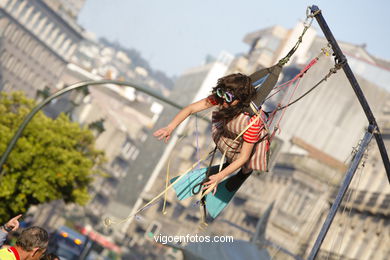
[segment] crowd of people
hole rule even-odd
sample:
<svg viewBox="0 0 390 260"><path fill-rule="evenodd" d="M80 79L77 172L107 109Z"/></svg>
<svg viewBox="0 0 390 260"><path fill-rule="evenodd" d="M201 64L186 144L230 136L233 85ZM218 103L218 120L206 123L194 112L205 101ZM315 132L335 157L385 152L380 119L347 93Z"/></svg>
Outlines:
<svg viewBox="0 0 390 260"><path fill-rule="evenodd" d="M49 237L48 232L44 229L37 226L33 226L23 229L17 237L15 241L9 238L9 243L5 243L11 234L19 230L20 225L19 220L22 215L18 215L10 220L6 223L0 227L0 259L3 260L60 260L60 258L54 254L47 252L49 241Z"/></svg>

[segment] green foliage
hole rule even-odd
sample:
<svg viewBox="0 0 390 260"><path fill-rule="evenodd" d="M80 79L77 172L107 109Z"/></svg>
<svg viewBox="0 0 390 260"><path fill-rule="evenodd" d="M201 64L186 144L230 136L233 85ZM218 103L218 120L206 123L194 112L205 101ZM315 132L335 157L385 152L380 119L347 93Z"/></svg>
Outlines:
<svg viewBox="0 0 390 260"><path fill-rule="evenodd" d="M91 182L94 175L98 173L96 169L103 163L104 157L103 152L99 151L94 148L95 139L90 130L81 128L77 123L73 123L63 114L54 120L39 111L25 129L11 153L3 168L4 175L0 180L1 185L0 194L0 224L16 215L27 211L30 206L55 200L63 199L66 203L73 202L83 205L88 201L88 186ZM5 94L1 92L0 101L0 154L3 154L8 143L25 117L34 106L34 101L26 98L22 93Z"/></svg>

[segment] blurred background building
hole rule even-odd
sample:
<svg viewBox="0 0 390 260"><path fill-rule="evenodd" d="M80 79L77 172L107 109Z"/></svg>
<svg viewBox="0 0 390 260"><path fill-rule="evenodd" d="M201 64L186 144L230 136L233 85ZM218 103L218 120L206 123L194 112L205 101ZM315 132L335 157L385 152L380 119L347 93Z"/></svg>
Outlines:
<svg viewBox="0 0 390 260"><path fill-rule="evenodd" d="M1 90L5 91L16 90L22 90L30 97L35 97L38 90L42 90L47 87L53 90L57 88L60 77L82 37L82 30L75 20L69 19L65 19L45 3L50 1L33 0L29 1L11 0L3 0L0 5L0 26L1 34L0 38L1 72Z"/></svg>
<svg viewBox="0 0 390 260"><path fill-rule="evenodd" d="M130 244L153 247L153 236L157 234L178 235L198 233L210 235L234 235L235 239L249 239L251 235L247 230L254 230L260 215L273 205L266 232L269 252L277 259L293 259L286 251L303 258L307 257L332 203L340 183L351 159L354 150L363 134L368 123L348 81L343 72L339 71L301 101L288 108L280 125L281 132L277 136L273 157L276 161L271 172L252 176L237 193L232 202L217 219L213 221L205 231L197 228L200 219L200 215L195 198L178 202L173 192L168 193L166 210L167 214L162 214L163 201L159 201L159 206L152 208L131 223L128 231ZM389 202L390 190L378 150L371 153L371 149L377 149L373 140L371 147L343 204L326 239L319 255L319 259L384 259L389 252L385 244L389 239ZM243 40L251 46L248 53L233 60L226 73L238 72L249 73L276 63L296 41L303 27L300 22L296 27L290 30L277 26L247 34ZM352 61L351 65L374 112L380 118L386 144L389 145L388 122L389 93L380 80L390 75L389 64L373 57L362 47L347 43L340 43L341 47ZM144 204L164 189L166 171L169 163L170 172L175 176L187 170L198 158L197 150L210 152L210 127L192 118L185 131L188 141L175 142L175 148L167 146L166 150L170 155L164 166L158 165L154 171L160 171L160 177L156 178L155 183L143 191ZM298 51L284 69L280 80L281 84L292 78L326 47L326 40L320 36L311 28L304 39L301 51ZM300 96L325 76L334 65L332 57L323 56L304 76L293 99ZM186 87L189 81L186 73L176 83ZM266 108L274 108L283 98L268 101ZM370 72L374 70L379 79L375 81ZM282 96L291 92L286 91ZM198 167L205 167L206 163Z"/></svg>

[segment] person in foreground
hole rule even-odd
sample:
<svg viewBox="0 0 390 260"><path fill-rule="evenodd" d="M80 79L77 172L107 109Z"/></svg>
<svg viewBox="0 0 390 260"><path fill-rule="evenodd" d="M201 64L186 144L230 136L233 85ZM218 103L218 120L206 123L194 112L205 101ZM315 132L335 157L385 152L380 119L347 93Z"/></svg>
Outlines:
<svg viewBox="0 0 390 260"><path fill-rule="evenodd" d="M9 232L16 231L19 227L20 223L19 222L19 218L21 218L22 214L19 215L12 218L5 224L0 227L0 247L3 245L6 239Z"/></svg>
<svg viewBox="0 0 390 260"><path fill-rule="evenodd" d="M4 247L0 249L0 260L36 260L41 258L45 252L48 245L49 236L47 232L43 229L37 226L33 226L23 230L18 238L14 247Z"/></svg>
<svg viewBox="0 0 390 260"><path fill-rule="evenodd" d="M176 192L179 199L183 199L198 193L201 189L206 190L206 205L209 214L214 218L220 213L230 200L241 185L252 172L253 170L262 171L267 171L269 144L269 137L265 124L267 117L265 113L260 109L253 115L243 111L247 111L252 99L256 95L256 91L251 82L251 77L238 73L226 76L219 79L216 86L212 89L212 93L206 98L191 104L181 110L167 126L157 130L153 135L160 140L164 139L166 143L170 138L172 133L177 126L192 114L214 107L218 109L212 113L212 136L217 148L225 155L227 161L223 164L221 172L219 165L211 166L207 168L190 172L174 186ZM238 174L231 175L238 170ZM213 194L207 194L212 190ZM198 191L194 190L198 187Z"/></svg>

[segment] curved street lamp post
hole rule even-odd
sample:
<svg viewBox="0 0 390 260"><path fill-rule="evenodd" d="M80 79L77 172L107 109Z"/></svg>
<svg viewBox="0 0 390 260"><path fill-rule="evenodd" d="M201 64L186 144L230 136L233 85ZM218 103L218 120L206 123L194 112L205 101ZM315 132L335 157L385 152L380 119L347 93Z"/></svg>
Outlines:
<svg viewBox="0 0 390 260"><path fill-rule="evenodd" d="M101 80L99 81L88 81L76 83L69 86L57 92L43 100L43 101L34 107L31 111L25 118L8 144L6 150L2 155L0 159L0 176L4 175L3 169L3 165L7 160L9 155L15 146L23 131L37 112L39 112L43 107L49 103L54 99L64 94L73 90L88 86L97 85L111 84L123 86L130 87L149 95L170 105L181 110L183 106L181 106L153 91L142 86L129 82L110 80Z"/></svg>

